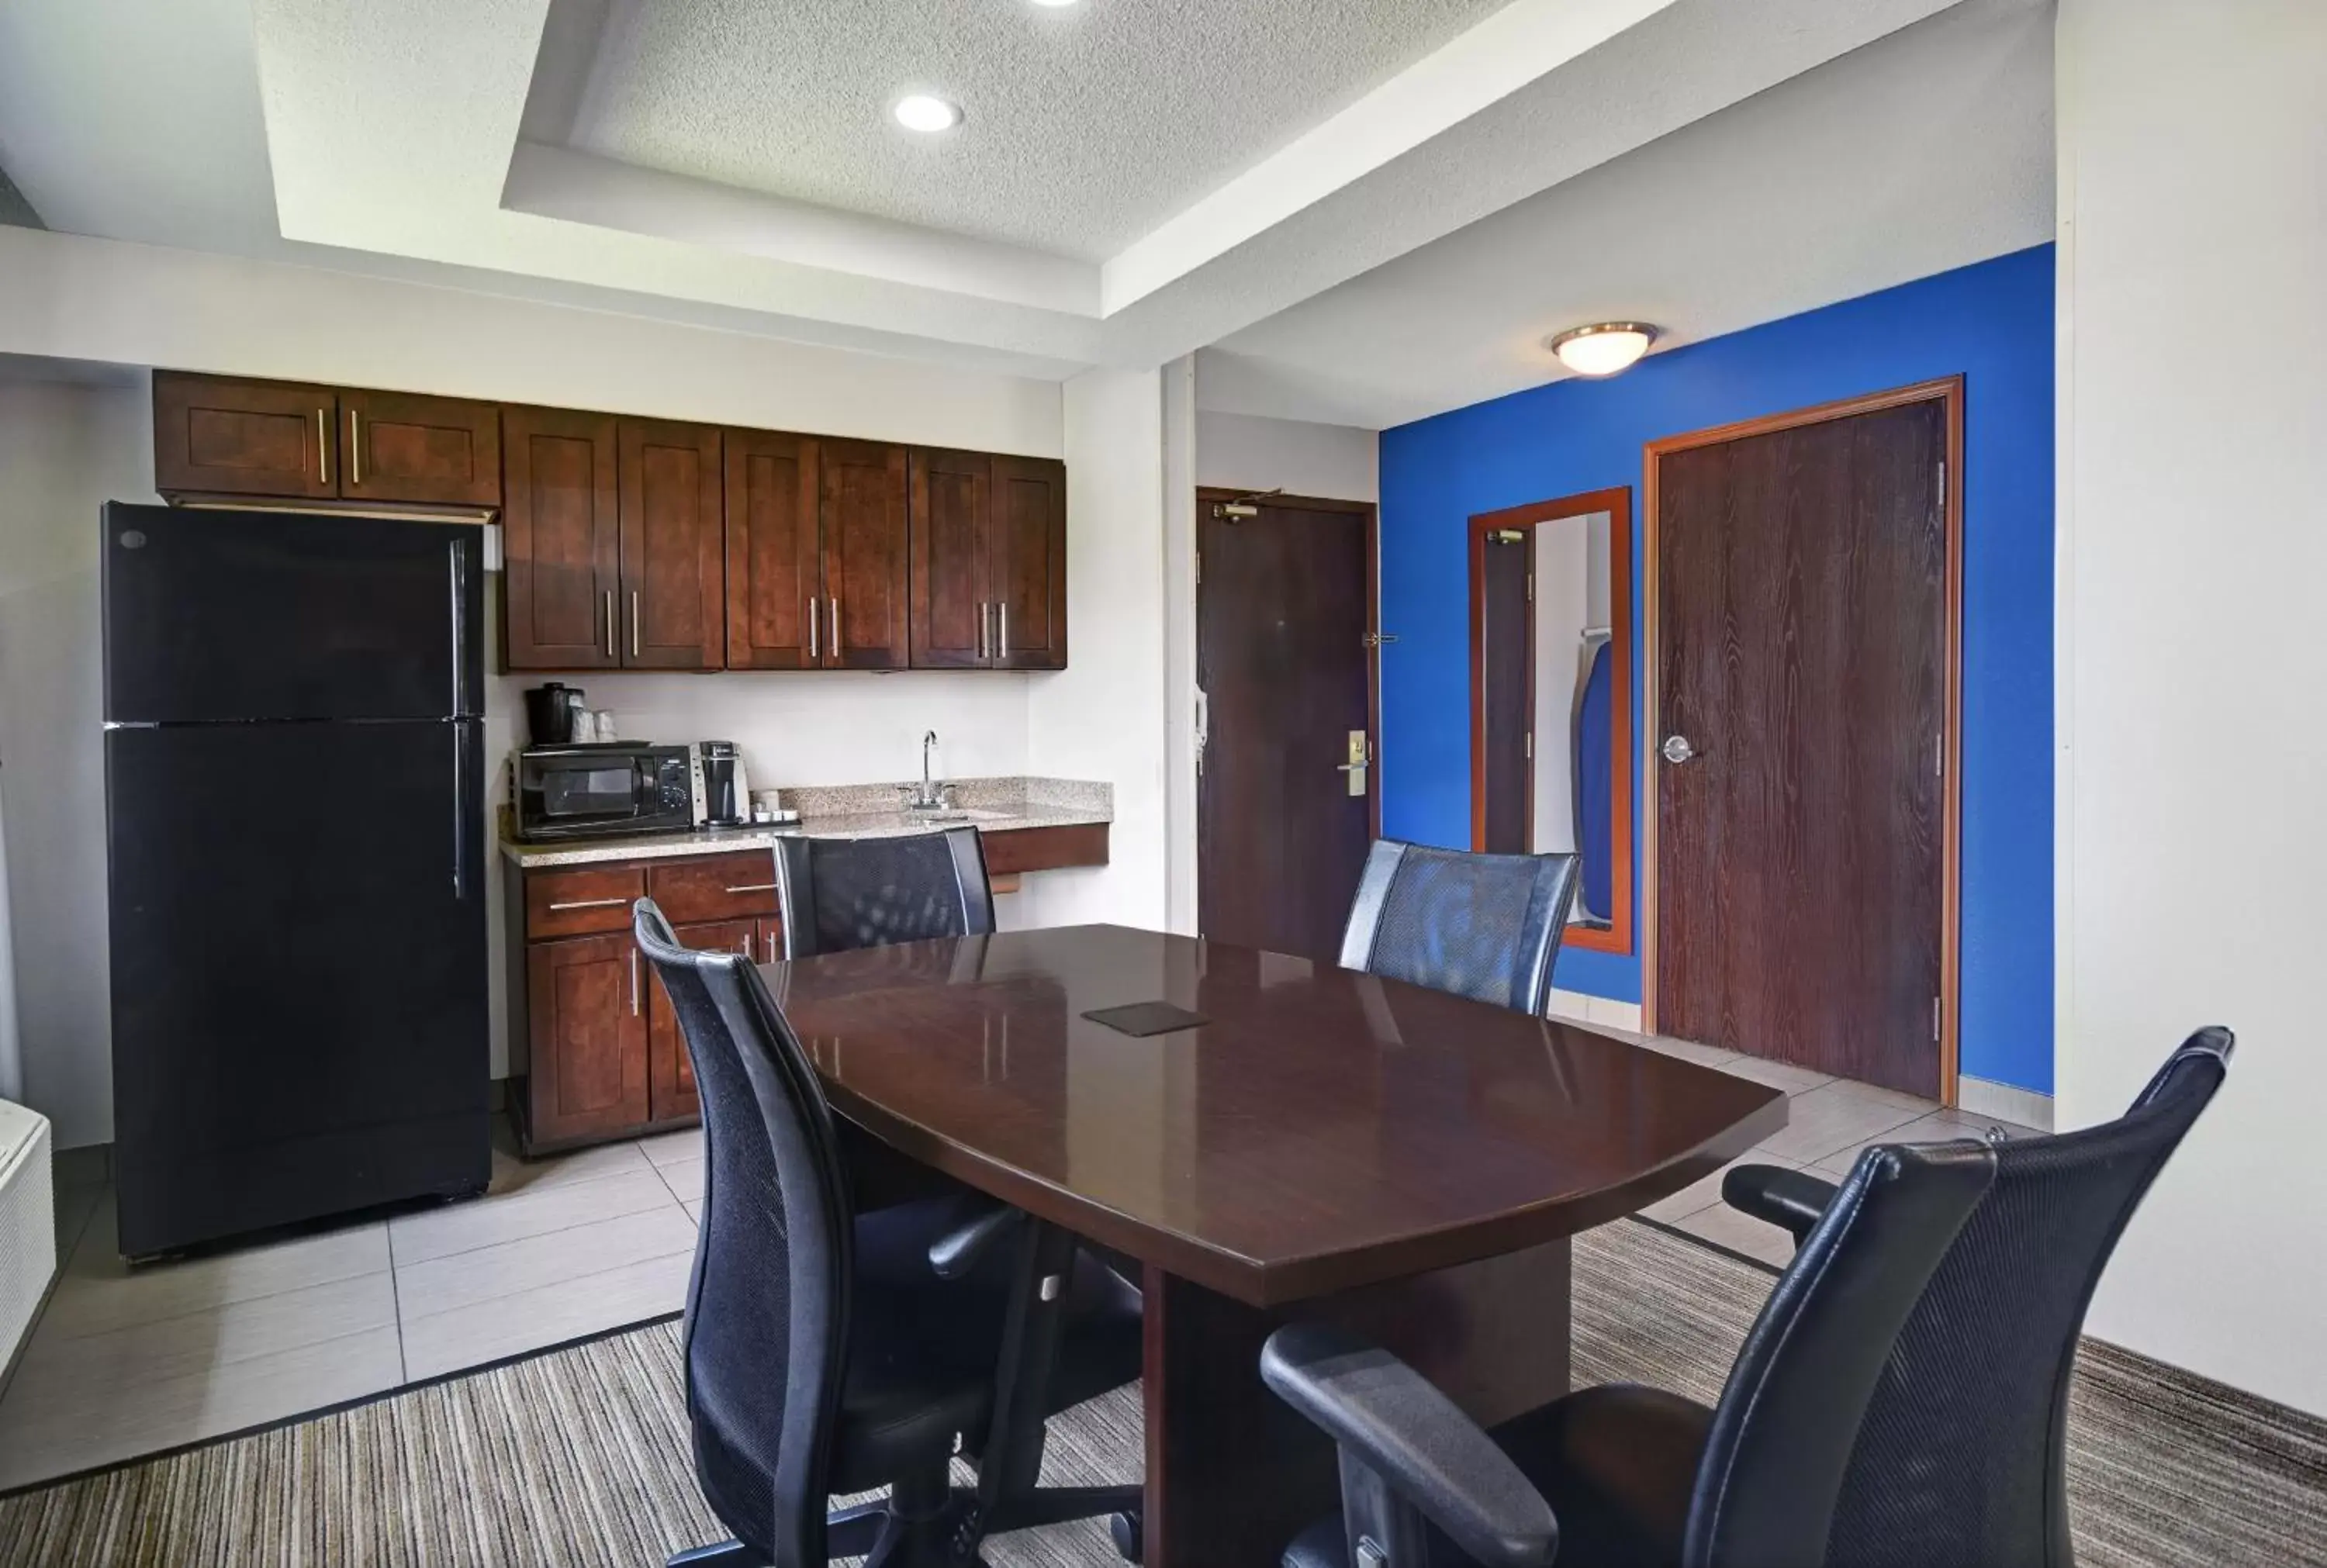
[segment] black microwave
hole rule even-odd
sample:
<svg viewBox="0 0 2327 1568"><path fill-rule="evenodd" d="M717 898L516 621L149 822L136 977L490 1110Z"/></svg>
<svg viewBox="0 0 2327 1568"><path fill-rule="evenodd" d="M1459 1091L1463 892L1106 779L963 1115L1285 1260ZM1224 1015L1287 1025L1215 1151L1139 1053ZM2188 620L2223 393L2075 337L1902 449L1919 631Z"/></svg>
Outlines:
<svg viewBox="0 0 2327 1568"><path fill-rule="evenodd" d="M519 753L516 785L518 836L526 841L635 833L686 831L696 826L688 748L636 742L598 742L526 749Z"/></svg>

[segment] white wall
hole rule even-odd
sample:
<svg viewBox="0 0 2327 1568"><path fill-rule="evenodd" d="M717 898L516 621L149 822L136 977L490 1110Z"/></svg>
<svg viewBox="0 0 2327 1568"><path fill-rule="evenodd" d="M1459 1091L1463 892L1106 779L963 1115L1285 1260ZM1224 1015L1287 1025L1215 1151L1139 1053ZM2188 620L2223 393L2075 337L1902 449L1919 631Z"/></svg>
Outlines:
<svg viewBox="0 0 2327 1568"><path fill-rule="evenodd" d="M2117 1114L2186 1030L2218 1022L2239 1031L2238 1052L2225 1089L2158 1183L2104 1281L2089 1322L2094 1333L2281 1401L2327 1415L2327 1339L2318 1331L2327 1287L2327 1190L2317 1134L2327 1087L2317 983L2327 870L2327 729L2319 721L2327 663L2319 612L2327 565L2327 8L2314 0L2061 0L2059 27L2058 1066L2061 1125L2080 1126Z"/></svg>
<svg viewBox="0 0 2327 1568"><path fill-rule="evenodd" d="M1377 432L1350 426L1202 411L1196 413L1196 472L1200 486L1256 490L1280 489L1294 496L1371 502L1378 499Z"/></svg>
<svg viewBox="0 0 2327 1568"><path fill-rule="evenodd" d="M1089 371L1065 384L1065 429L1069 520L1070 661L1065 671L1032 677L1028 709L1029 767L1040 774L1112 780L1116 814L1107 867L1047 873L1025 892L1035 923L1051 925L1103 920L1158 929L1166 927L1164 449L1162 371Z"/></svg>
<svg viewBox="0 0 2327 1568"><path fill-rule="evenodd" d="M141 378L117 378L115 386L0 380L0 828L7 846L7 894L23 1101L52 1118L58 1148L109 1139L111 1089L98 576L99 508L106 499L153 499L149 399Z"/></svg>

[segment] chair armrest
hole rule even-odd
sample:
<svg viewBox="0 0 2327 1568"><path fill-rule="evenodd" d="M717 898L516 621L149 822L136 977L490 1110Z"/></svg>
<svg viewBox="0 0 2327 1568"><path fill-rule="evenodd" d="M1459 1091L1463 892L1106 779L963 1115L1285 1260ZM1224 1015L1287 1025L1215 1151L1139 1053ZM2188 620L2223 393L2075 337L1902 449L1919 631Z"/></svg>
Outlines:
<svg viewBox="0 0 2327 1568"><path fill-rule="evenodd" d="M1533 1568L1550 1561L1559 1533L1550 1507L1508 1455L1446 1396L1400 1359L1337 1326L1310 1321L1280 1329L1266 1340L1260 1361L1263 1379L1277 1395L1333 1439L1343 1453L1345 1482L1352 1458L1372 1471L1396 1497L1417 1510L1472 1559L1494 1568Z"/></svg>
<svg viewBox="0 0 2327 1568"><path fill-rule="evenodd" d="M985 1211L947 1232L930 1246L928 1255L932 1271L941 1279L957 1280L971 1272L995 1243L1027 1219L1023 1211L1011 1206L999 1206Z"/></svg>
<svg viewBox="0 0 2327 1568"><path fill-rule="evenodd" d="M1744 1165L1730 1170L1723 1183L1723 1199L1729 1207L1790 1231L1799 1246L1818 1225L1837 1189L1834 1184L1803 1172L1768 1165Z"/></svg>

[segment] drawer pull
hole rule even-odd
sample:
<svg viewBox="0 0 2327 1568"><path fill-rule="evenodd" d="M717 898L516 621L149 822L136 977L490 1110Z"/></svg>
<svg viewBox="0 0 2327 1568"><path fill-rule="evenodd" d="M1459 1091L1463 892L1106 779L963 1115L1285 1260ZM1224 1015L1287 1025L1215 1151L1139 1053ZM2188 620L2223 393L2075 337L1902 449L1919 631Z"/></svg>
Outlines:
<svg viewBox="0 0 2327 1568"><path fill-rule="evenodd" d="M771 882L737 885L725 887L724 891L730 895L777 891L778 884Z"/></svg>
<svg viewBox="0 0 2327 1568"><path fill-rule="evenodd" d="M550 902L547 907L552 912L577 910L623 906L631 901L627 897L608 898Z"/></svg>

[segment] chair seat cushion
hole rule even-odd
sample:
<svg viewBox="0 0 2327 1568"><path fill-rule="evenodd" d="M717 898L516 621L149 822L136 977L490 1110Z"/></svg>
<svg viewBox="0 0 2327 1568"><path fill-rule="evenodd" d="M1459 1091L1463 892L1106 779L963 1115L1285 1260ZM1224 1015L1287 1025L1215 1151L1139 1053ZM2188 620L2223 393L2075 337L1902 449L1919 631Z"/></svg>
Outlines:
<svg viewBox="0 0 2327 1568"><path fill-rule="evenodd" d="M836 1493L870 1489L945 1459L959 1433L975 1451L988 1417L995 1361L1005 1330L1014 1246L996 1246L968 1276L949 1282L936 1277L928 1260L929 1246L961 1218L957 1204L937 1201L900 1205L857 1217L848 1360L843 1380L829 1484ZM1140 1339L1138 1295L1095 1261L1079 1255L1050 1393L1052 1412L1080 1402L1139 1376Z"/></svg>
<svg viewBox="0 0 2327 1568"><path fill-rule="evenodd" d="M1556 1568L1665 1568L1679 1563L1691 1492L1713 1413L1708 1408L1665 1391L1629 1385L1610 1385L1584 1390L1493 1428L1491 1434L1549 1502L1560 1529ZM1319 1520L1296 1538L1283 1558L1285 1568L1350 1568L1339 1512ZM1471 1561L1435 1527L1430 1533L1428 1568L1462 1568Z"/></svg>

